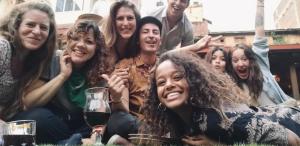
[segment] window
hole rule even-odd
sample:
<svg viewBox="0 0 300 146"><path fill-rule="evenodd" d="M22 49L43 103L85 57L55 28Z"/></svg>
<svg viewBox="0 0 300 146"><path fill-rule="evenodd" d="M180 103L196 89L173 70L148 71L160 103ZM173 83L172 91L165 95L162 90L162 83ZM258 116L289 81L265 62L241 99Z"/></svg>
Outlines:
<svg viewBox="0 0 300 146"><path fill-rule="evenodd" d="M84 4L84 0L57 0L56 7L56 12L72 11L78 11L82 10Z"/></svg>

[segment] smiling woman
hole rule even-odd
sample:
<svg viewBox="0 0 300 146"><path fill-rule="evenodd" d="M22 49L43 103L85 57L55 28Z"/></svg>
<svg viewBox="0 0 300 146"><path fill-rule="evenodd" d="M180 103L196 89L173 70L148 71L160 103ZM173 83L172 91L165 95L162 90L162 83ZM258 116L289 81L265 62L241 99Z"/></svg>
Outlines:
<svg viewBox="0 0 300 146"><path fill-rule="evenodd" d="M49 64L55 48L56 38L56 29L54 17L54 13L51 7L45 3L37 2L26 2L15 6L1 22L0 27L0 104L0 118L6 120L11 120L16 117L16 113L24 109L23 104L21 100L24 94L24 90L28 88L31 82L35 81L41 74L43 68Z"/></svg>
<svg viewBox="0 0 300 146"><path fill-rule="evenodd" d="M46 40L48 36L49 32L49 25L50 25L49 21L50 21L46 13L39 13L42 11L36 10L31 10L24 14L23 19L23 20L20 25L19 31L20 39L24 47L28 49L29 50L35 50L41 47L41 46Z"/></svg>
<svg viewBox="0 0 300 146"><path fill-rule="evenodd" d="M120 60L124 58L129 58L135 56L137 53L135 49L136 49L136 42L134 33L136 30L137 23L140 19L140 15L139 12L136 7L132 2L125 0L121 0L123 1L117 1L112 4L110 8L110 12L108 18L104 23L102 29L104 33L105 37L105 41L108 48L110 48L111 53L112 57L111 59L113 63L117 63Z"/></svg>
<svg viewBox="0 0 300 146"><path fill-rule="evenodd" d="M67 44L65 50L57 52L53 58L50 66L44 71L42 76L38 81L34 82L27 91L23 99L24 103L28 108L39 107L30 112L27 113L26 118L36 120L37 124L37 143L49 143L56 144L59 142L65 142L63 140L68 138L77 131L81 137L90 137L91 129L85 124L83 113L83 107L85 104L86 99L84 95L84 90L90 87L105 85L100 75L103 73L109 74L111 70L112 65L108 63L108 49L105 47L104 38L97 25L94 21L81 21L73 25L67 33Z"/></svg>
<svg viewBox="0 0 300 146"><path fill-rule="evenodd" d="M244 143L258 143L276 145L300 145L300 136L300 120L299 107L270 106L258 107L249 107L246 101L249 97L241 91L231 79L227 75L219 73L197 55L189 52L170 51L161 55L156 68L152 80L150 92L143 109L145 117L144 123L144 127L140 129L142 142L143 142L145 134L149 134L161 137L168 135L176 139L181 139L184 144L191 145L221 145L219 143L229 145Z"/></svg>

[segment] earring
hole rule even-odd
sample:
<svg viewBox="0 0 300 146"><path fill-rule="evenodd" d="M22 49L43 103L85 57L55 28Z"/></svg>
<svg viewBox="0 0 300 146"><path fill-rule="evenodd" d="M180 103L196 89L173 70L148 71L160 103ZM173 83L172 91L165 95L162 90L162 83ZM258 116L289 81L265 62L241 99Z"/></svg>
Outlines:
<svg viewBox="0 0 300 146"><path fill-rule="evenodd" d="M190 100L189 100L192 105L196 105L196 102L194 97L190 97Z"/></svg>
<svg viewBox="0 0 300 146"><path fill-rule="evenodd" d="M166 111L166 107L161 103L159 103L157 110L158 108L158 110L163 112Z"/></svg>

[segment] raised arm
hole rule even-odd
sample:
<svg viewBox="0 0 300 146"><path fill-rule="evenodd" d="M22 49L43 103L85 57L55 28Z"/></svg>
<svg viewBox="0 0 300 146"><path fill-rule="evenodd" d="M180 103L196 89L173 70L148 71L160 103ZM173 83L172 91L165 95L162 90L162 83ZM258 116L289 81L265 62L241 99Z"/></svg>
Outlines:
<svg viewBox="0 0 300 146"><path fill-rule="evenodd" d="M263 37L265 36L264 25L264 0L257 0L256 11L255 26L255 32L256 36Z"/></svg>
<svg viewBox="0 0 300 146"><path fill-rule="evenodd" d="M267 39L265 36L264 25L264 0L257 0L256 8L255 27L255 35L252 49L256 55L258 64L259 64L263 72L266 71L270 72L269 71L270 66L269 64L269 60L268 56L269 48L268 44Z"/></svg>

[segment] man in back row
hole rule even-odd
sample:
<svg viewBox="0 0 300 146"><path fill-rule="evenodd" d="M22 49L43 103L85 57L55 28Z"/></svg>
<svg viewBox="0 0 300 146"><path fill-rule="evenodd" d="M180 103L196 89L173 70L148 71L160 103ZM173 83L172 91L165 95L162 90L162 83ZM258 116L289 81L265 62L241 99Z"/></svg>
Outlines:
<svg viewBox="0 0 300 146"><path fill-rule="evenodd" d="M161 35L162 43L160 47L159 52L160 54L169 50L173 49L177 47L182 47L190 45L194 43L193 34L193 30L192 25L185 14L184 15L184 11L189 5L190 0L168 0L168 5L169 6L160 8L150 13L149 15L155 17L161 21L162 25L162 30Z"/></svg>

